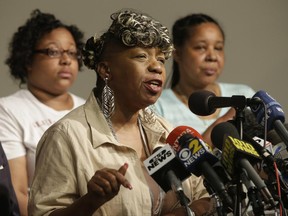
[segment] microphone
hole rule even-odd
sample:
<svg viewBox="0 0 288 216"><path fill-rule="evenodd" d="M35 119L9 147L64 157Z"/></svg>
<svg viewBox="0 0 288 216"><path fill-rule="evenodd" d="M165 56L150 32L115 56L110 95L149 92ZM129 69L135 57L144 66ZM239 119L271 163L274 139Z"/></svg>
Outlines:
<svg viewBox="0 0 288 216"><path fill-rule="evenodd" d="M285 208L288 208L288 153L286 147L286 146L281 139L274 129L270 130L267 134L267 140L272 143L273 147L272 146L272 151L274 158L275 163L276 161L277 167L277 172L279 173L279 177L281 190L281 196L282 202ZM267 183L268 188L270 183L270 188L275 191L276 194L278 189L277 189L273 183L276 181L272 179L272 182L270 179L274 176L270 175L269 176L269 184ZM288 128L288 124L286 123L284 124L285 128Z"/></svg>
<svg viewBox="0 0 288 216"><path fill-rule="evenodd" d="M257 152L261 157L263 160L269 167L273 174L274 172L274 163L275 161L271 151L267 150L268 149L264 147L260 144L263 142L264 144L264 140L258 137L255 137L253 138L249 136L244 132L243 133L243 140L247 141L250 144L254 147Z"/></svg>
<svg viewBox="0 0 288 216"><path fill-rule="evenodd" d="M197 91L191 94L188 101L189 108L194 114L202 116L206 116L214 113L215 112L217 108L228 107L234 107L235 109L239 109L243 110L246 106L258 105L261 101L257 98L251 99L246 97L242 95L234 95L231 97L218 97L212 92L205 90L200 90L202 91Z"/></svg>
<svg viewBox="0 0 288 216"><path fill-rule="evenodd" d="M265 125L264 124L266 120L266 113L267 115L267 130L269 131L273 129L276 131L286 145L288 150L288 133L284 125L283 124L285 121L285 117L284 112L281 106L278 102L274 101L276 100L266 92L262 90L261 90L257 92L256 92L254 96L252 98L258 99L262 100L262 101L265 106L259 106L261 105L251 107L251 111L253 112L256 117L257 121L263 125Z"/></svg>
<svg viewBox="0 0 288 216"><path fill-rule="evenodd" d="M288 153L286 149L286 145L282 142L273 147L274 159L275 157L276 162L280 162L276 164L280 169L283 175L287 176L285 177L288 183Z"/></svg>
<svg viewBox="0 0 288 216"><path fill-rule="evenodd" d="M285 145L280 137L274 129L273 129L269 131L268 130L267 136L267 140L272 143L273 146L275 146L281 143L283 143ZM288 129L288 123L284 123L285 128Z"/></svg>
<svg viewBox="0 0 288 216"><path fill-rule="evenodd" d="M203 140L203 138L201 134L193 128L188 126L179 126L173 129L173 130L168 136L166 140L166 143L170 144L175 151L178 152L182 149L179 143L179 139L185 134L189 134L202 140ZM226 186L226 183L230 182L231 178L223 168L221 163L219 161L221 157L222 151L216 148L215 147L212 151L212 156L216 162L211 164L213 168L223 181ZM206 146L211 150L209 145ZM215 155L217 159L214 158Z"/></svg>
<svg viewBox="0 0 288 216"><path fill-rule="evenodd" d="M189 200L186 196L183 190L182 186L182 182L186 179L192 175L187 171L177 157L173 148L169 145L164 145L163 147L159 147L154 150L152 155L143 162L145 167L149 174L165 192L166 192L172 189L178 196L181 205L184 206L187 215L191 216L195 215L193 211L189 208Z"/></svg>
<svg viewBox="0 0 288 216"><path fill-rule="evenodd" d="M278 167L282 174L283 178L287 184L288 186L288 152L285 144L281 139L274 129L270 131L269 131L267 135L267 140L268 140L272 143L273 147L273 151L274 157ZM288 128L288 123L284 124L285 128Z"/></svg>
<svg viewBox="0 0 288 216"><path fill-rule="evenodd" d="M267 139L274 138L270 141L274 144L273 149L273 153L274 155L275 161L279 170L279 176L281 188L281 196L282 202L285 208L288 209L288 153L285 145L276 133L275 130L273 130L267 133ZM279 140L279 143L273 141L278 140ZM274 187L271 188L274 189ZM272 132L274 133L269 133Z"/></svg>
<svg viewBox="0 0 288 216"><path fill-rule="evenodd" d="M193 174L197 176L203 175L204 177L221 199L226 205L232 208L233 204L232 200L229 195L222 180L215 171L212 167L218 160L211 152L208 145L204 143L202 139L195 135L191 133L187 133L187 131L191 131L191 128L182 126L181 126L174 129L167 137L166 142L174 147L176 142L178 145L176 154L186 169ZM195 131L194 128L192 131Z"/></svg>
<svg viewBox="0 0 288 216"><path fill-rule="evenodd" d="M199 138L203 140L203 138L201 134L193 128L188 126L176 126L178 127L174 128L168 136L166 140L166 144L167 142L177 153L181 148L181 147L179 143L179 139L185 134L191 134L191 135Z"/></svg>
<svg viewBox="0 0 288 216"><path fill-rule="evenodd" d="M273 198L270 192L264 182L257 173L249 161L257 162L260 160L260 156L251 144L250 144L241 140L240 141L240 137L236 128L232 123L228 122L222 122L214 127L213 130L215 130L213 134L218 134L213 136L211 132L211 138L213 143L217 148L222 149L222 158L221 162L231 176L235 176L237 170L241 169L245 170L249 178L255 185L261 193L266 203L268 203L273 207L275 207L275 203Z"/></svg>
<svg viewBox="0 0 288 216"><path fill-rule="evenodd" d="M264 206L262 202L262 200L260 196L259 192L256 187L251 181L248 177L246 172L243 168L242 171L240 175L240 177L243 183L247 189L247 191L248 197L251 202L251 204L253 208L254 215L265 215L264 212Z"/></svg>
<svg viewBox="0 0 288 216"><path fill-rule="evenodd" d="M272 154L272 148L271 143L267 141L264 144L264 140L261 138L266 138L265 134L266 132L263 126L257 122L255 115L252 113L251 109L245 107L244 112L243 134L243 140L251 144L262 158L267 165L269 165L273 173L274 166L273 168L274 158ZM214 140L217 140L218 131L216 130L211 132L211 136L214 136ZM231 127L229 133L233 137L237 136L238 131L237 134L231 134L232 133L234 128ZM218 130L227 130L227 128L222 128L219 126ZM235 127L235 123L234 120L230 120L229 122L233 124Z"/></svg>
<svg viewBox="0 0 288 216"><path fill-rule="evenodd" d="M179 191L183 191L182 185L182 181L191 176L190 172L188 172L177 157L175 152L170 145L164 145L163 147L159 147L154 150L152 155L151 155L143 162L145 167L149 174L165 192L172 190L176 192Z"/></svg>
<svg viewBox="0 0 288 216"><path fill-rule="evenodd" d="M278 134L275 130L276 129L271 129L273 130L268 131L267 136L267 140L272 143L273 147L274 146L281 143L285 145L282 140ZM284 127L285 127L287 131L288 129L288 123L284 123Z"/></svg>

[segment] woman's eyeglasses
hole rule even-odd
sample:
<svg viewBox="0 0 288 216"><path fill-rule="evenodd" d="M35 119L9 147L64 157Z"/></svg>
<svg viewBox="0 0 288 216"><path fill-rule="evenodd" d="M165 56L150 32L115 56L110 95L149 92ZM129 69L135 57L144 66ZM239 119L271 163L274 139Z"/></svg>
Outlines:
<svg viewBox="0 0 288 216"><path fill-rule="evenodd" d="M46 55L52 58L59 58L63 56L65 52L71 59L81 59L81 53L79 51L63 50L54 49L46 48L47 49L42 49L34 50L34 53L41 53Z"/></svg>

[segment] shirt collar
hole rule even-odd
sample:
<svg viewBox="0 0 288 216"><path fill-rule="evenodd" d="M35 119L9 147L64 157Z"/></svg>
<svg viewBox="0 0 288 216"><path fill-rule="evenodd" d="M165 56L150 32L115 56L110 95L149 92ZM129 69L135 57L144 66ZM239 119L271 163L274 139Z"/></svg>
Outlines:
<svg viewBox="0 0 288 216"><path fill-rule="evenodd" d="M91 132L92 136L92 144L95 149L102 144L107 142L113 144L117 145L121 145L115 138L111 131L111 130L94 95L93 90L84 105L84 110L87 122L90 127ZM165 141L171 128L167 128L157 116L154 122L145 121L143 117L143 112L141 109L140 113L141 122L144 129L148 141L149 147L152 150L160 144L165 144ZM95 139L98 142L94 142Z"/></svg>

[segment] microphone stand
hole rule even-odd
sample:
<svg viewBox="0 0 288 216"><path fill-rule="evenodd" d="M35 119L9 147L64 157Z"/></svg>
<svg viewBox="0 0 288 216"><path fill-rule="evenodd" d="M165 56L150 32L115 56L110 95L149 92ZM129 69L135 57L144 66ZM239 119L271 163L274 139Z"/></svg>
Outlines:
<svg viewBox="0 0 288 216"><path fill-rule="evenodd" d="M195 213L190 209L189 204L189 200L184 193L183 190L178 190L177 192L178 198L180 202L181 206L183 206L185 208L186 214L188 216L195 216Z"/></svg>
<svg viewBox="0 0 288 216"><path fill-rule="evenodd" d="M243 190L241 180L239 172L237 175L236 181L236 189L237 193L235 203L234 212L234 216L241 216L242 214L242 199L241 194L243 194ZM244 111L245 106L243 107L234 107L236 111L235 120L235 125L239 133L241 140L243 137L243 131L244 113L243 109Z"/></svg>
<svg viewBox="0 0 288 216"><path fill-rule="evenodd" d="M259 192L257 188L252 186L247 188L248 196L248 197L251 202L252 208L255 215L264 215L264 205L261 204L262 200L260 196ZM246 177L246 173L242 171L241 172L241 173L237 175L237 184L236 182L237 187L237 191L235 211L234 215L236 216L240 216L242 213L242 207L240 194L243 194L242 182L243 180L243 176ZM236 111L235 122L236 127L239 133L241 141L243 138L243 124L245 117L244 110L245 106L239 107L241 106L237 107L234 107ZM246 185L250 183L248 179L245 182L245 178L243 183Z"/></svg>
<svg viewBox="0 0 288 216"><path fill-rule="evenodd" d="M219 196L213 189L209 183L204 179L203 183L208 192L211 196L212 197L215 199L216 206L217 216L226 216L227 214L224 210L222 201L221 200Z"/></svg>
<svg viewBox="0 0 288 216"><path fill-rule="evenodd" d="M247 192L249 200L251 203L252 208L254 213L254 215L261 216L265 216L264 211L264 205L262 204L262 200L260 194L258 190L253 183L251 183L247 176L245 171L243 170L241 174L240 173L242 181L246 187L247 188Z"/></svg>
<svg viewBox="0 0 288 216"><path fill-rule="evenodd" d="M177 195L181 205L182 206L185 208L187 216L195 216L195 214L189 207L189 200L186 196L183 190L181 181L179 179L175 174L173 171L168 171L166 174L169 180L170 180L170 184L171 188Z"/></svg>

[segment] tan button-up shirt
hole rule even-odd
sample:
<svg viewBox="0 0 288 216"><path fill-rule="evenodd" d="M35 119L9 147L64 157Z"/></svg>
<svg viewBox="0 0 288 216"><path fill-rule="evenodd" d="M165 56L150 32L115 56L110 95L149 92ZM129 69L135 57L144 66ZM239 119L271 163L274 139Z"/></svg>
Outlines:
<svg viewBox="0 0 288 216"><path fill-rule="evenodd" d="M117 169L127 161L129 167L125 176L133 186L132 190L121 187L118 195L95 211L94 216L115 216L119 215L132 216L150 216L152 206L149 188L142 170L143 165L135 150L116 141L97 103L92 92L86 103L78 108L71 112L47 130L38 144L36 156L36 168L29 199L29 215L47 215L56 209L67 207L80 197L87 193L87 184L96 171L105 167ZM143 127L147 136L148 144L150 149L154 149L158 145L163 145L169 133L172 129L165 121L157 117L155 123L151 124L147 122L143 121ZM207 192L202 183L202 178L198 178L193 176L183 182L183 188L188 197L193 200L208 196Z"/></svg>

